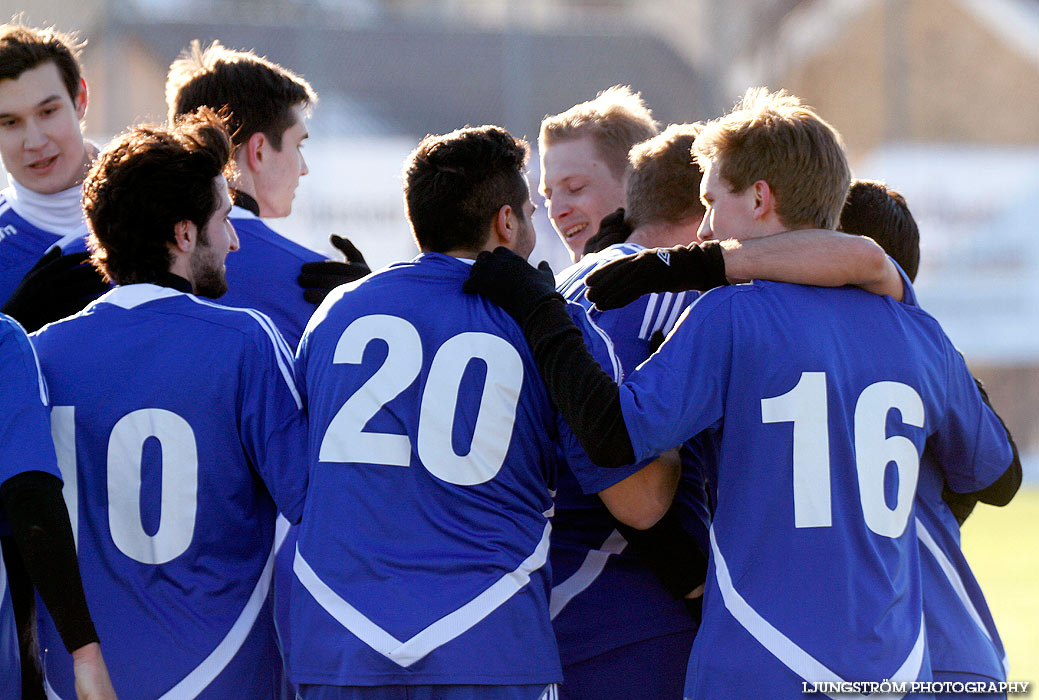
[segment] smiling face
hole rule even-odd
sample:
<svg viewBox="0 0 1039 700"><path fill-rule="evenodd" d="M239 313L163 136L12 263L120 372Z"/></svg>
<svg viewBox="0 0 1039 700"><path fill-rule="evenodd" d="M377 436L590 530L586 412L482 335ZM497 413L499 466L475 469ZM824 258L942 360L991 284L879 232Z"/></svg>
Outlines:
<svg viewBox="0 0 1039 700"><path fill-rule="evenodd" d="M541 194L545 197L549 218L575 261L581 258L586 241L598 232L600 220L625 204L625 174L616 177L598 151L591 137L581 137L556 142L544 147L541 156Z"/></svg>
<svg viewBox="0 0 1039 700"><path fill-rule="evenodd" d="M74 99L70 97L57 66L51 61L24 72L16 78L0 80L0 158L9 175L31 191L43 194L53 194L74 186L82 181L89 164L89 157L80 127L87 105L85 85L81 83L80 94Z"/></svg>

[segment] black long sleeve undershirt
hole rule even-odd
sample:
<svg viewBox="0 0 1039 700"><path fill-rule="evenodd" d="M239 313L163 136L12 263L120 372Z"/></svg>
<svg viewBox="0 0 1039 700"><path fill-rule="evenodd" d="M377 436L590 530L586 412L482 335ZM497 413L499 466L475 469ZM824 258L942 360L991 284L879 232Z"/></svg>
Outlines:
<svg viewBox="0 0 1039 700"><path fill-rule="evenodd" d="M30 577L52 616L66 649L71 652L85 645L99 640L89 612L83 589L69 516L62 495L62 482L56 476L40 471L29 471L11 477L0 485L0 499L11 527L14 539Z"/></svg>
<svg viewBox="0 0 1039 700"><path fill-rule="evenodd" d="M525 322L524 332L531 347L537 366L553 400L591 460L601 467L618 467L634 463L635 457L622 413L618 387L587 350L581 332L571 319L562 297L548 297Z"/></svg>

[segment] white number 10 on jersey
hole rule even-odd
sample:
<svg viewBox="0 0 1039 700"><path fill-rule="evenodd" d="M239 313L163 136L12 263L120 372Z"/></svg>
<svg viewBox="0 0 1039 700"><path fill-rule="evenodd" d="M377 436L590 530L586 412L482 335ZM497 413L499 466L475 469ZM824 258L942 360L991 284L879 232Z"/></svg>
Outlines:
<svg viewBox="0 0 1039 700"><path fill-rule="evenodd" d="M898 409L904 424L920 427L924 426L924 409L922 399L912 387L899 382L883 381L868 385L857 398L854 415L854 451L859 494L865 525L876 534L897 539L904 532L910 515L918 478L920 456L914 443L904 436L886 436L886 426L889 410ZM786 394L761 400L763 423L793 422L793 483L795 528L828 527L832 525L828 413L826 375L822 372L803 372L797 385ZM888 507L884 492L885 472L890 462L896 464L898 485L894 508Z"/></svg>

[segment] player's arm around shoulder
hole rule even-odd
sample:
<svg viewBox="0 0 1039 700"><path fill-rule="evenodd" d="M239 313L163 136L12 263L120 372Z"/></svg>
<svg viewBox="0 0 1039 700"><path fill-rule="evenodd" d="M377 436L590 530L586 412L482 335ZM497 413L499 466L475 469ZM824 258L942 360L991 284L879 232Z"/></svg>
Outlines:
<svg viewBox="0 0 1039 700"><path fill-rule="evenodd" d="M875 294L889 296L901 302L904 294L903 281L895 265L880 246L870 238L848 234L826 229L808 229L775 234L770 236L740 241L733 239L722 241L726 275L731 282L758 279L827 287L853 285Z"/></svg>

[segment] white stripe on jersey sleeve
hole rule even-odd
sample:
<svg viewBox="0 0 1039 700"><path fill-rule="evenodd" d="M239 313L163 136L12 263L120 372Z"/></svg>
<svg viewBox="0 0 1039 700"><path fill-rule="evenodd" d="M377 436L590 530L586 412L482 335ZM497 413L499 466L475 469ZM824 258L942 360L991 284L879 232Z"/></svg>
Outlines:
<svg viewBox="0 0 1039 700"><path fill-rule="evenodd" d="M320 606L343 626L368 646L403 668L407 668L443 645L462 635L505 603L529 583L531 574L541 568L547 562L551 525L547 522L541 539L533 552L514 571L507 573L469 602L429 625L410 639L402 642L360 612L321 580L302 556L297 543L293 568L297 578Z"/></svg>
<svg viewBox="0 0 1039 700"><path fill-rule="evenodd" d="M686 293L687 292L680 292L674 298L674 302L672 310L667 320L658 330L659 330L666 335L671 331L676 323L679 316L683 309L682 307Z"/></svg>
<svg viewBox="0 0 1039 700"><path fill-rule="evenodd" d="M201 305L248 314L257 322L267 335L274 349L275 356L281 373L291 393L298 408L302 409L302 401L295 383L294 366L292 356L285 341L267 316L253 309L232 307L225 306L190 295L185 295L190 299Z"/></svg>
<svg viewBox="0 0 1039 700"><path fill-rule="evenodd" d="M603 571L610 555L620 554L626 548L627 542L617 530L613 530L599 549L593 549L588 552L580 567L574 573L551 590L550 603L550 618L554 620L570 601L593 584Z"/></svg>
<svg viewBox="0 0 1039 700"><path fill-rule="evenodd" d="M613 341L596 323L592 317L590 309L580 307L584 312L587 321L591 327L603 341L607 349L612 368L613 381L618 384L622 383L624 376L623 369L620 361L615 352Z"/></svg>
<svg viewBox="0 0 1039 700"><path fill-rule="evenodd" d="M32 353L35 365L39 391L42 404L49 407L49 394L36 351L31 341L28 342L28 343Z"/></svg>
<svg viewBox="0 0 1039 700"><path fill-rule="evenodd" d="M641 339L648 339L651 332L650 327L660 295L656 293L652 293L647 303L642 325L640 329L638 337Z"/></svg>

